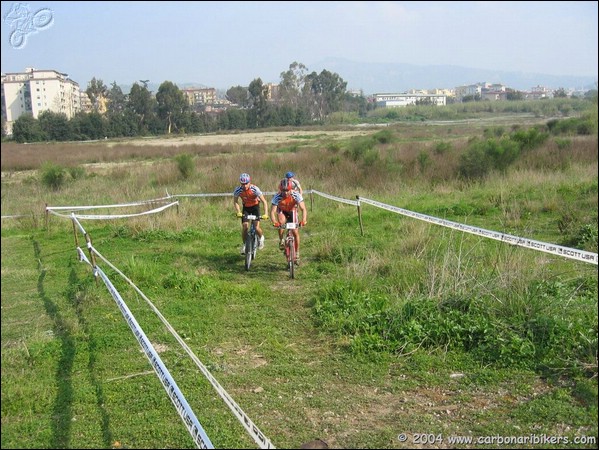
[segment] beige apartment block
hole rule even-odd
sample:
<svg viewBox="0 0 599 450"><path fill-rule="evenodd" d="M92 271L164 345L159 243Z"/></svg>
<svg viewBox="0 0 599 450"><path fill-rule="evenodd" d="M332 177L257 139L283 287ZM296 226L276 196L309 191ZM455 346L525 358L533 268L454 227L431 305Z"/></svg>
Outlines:
<svg viewBox="0 0 599 450"><path fill-rule="evenodd" d="M42 111L51 111L57 113L64 113L69 120L81 109L81 100L79 84L68 78L67 74L52 70L39 70L32 68L28 68L22 73L6 73L1 75L2 100L2 109L6 117L6 134L12 134L12 125L21 115L29 113L36 119Z"/></svg>

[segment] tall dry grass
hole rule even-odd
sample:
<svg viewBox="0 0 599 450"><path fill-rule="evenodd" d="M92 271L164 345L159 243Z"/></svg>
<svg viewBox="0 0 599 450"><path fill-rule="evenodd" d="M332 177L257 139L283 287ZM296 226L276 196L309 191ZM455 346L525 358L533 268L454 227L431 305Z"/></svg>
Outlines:
<svg viewBox="0 0 599 450"><path fill-rule="evenodd" d="M240 172L250 172L253 181L265 192L273 192L286 171L294 171L305 189L315 189L351 199L357 195L378 198L396 199L398 205L407 198L429 192L438 197L458 195L471 189L471 185L456 178L459 157L467 148L468 140L481 135L483 130L476 127L468 132L468 127L407 125L389 127L393 137L389 142L379 143L361 152L351 154L349 149L362 137L334 141L326 135L320 138L292 139L280 143L248 146L220 145L141 146L110 143L73 143L38 145L2 144L2 214L39 215L46 203L52 205L87 204L91 205L120 203L161 197L170 194L213 193L230 193L236 187ZM527 153L505 174L490 174L484 182L491 206L502 208L507 226L517 223L526 215L557 208L558 198L550 193L554 187L543 187L546 182L553 185L561 177L577 177L592 181L597 179L597 136L581 136L564 140L550 139L541 147ZM58 191L47 190L40 182L39 165L48 160L66 167L78 166L84 168L85 176L76 180L70 180ZM191 154L194 166L192 176L186 180L178 170L175 157L181 154ZM532 184L536 192L543 192L543 198L511 198L507 193L525 190Z"/></svg>

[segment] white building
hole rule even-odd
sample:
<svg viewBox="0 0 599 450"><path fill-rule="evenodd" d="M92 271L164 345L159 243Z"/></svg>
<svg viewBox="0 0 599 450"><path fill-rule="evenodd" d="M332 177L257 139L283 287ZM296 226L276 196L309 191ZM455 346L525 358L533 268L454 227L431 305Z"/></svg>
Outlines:
<svg viewBox="0 0 599 450"><path fill-rule="evenodd" d="M446 105L446 95L426 94L417 93L409 94L403 94L383 93L374 95L374 101L378 107L401 107L420 104L428 104L438 106Z"/></svg>
<svg viewBox="0 0 599 450"><path fill-rule="evenodd" d="M24 114L29 113L36 119L41 112L48 110L57 113L64 113L69 120L81 109L79 84L68 78L68 75L54 70L39 70L32 68L28 68L22 73L9 73L1 75L2 99L3 103L2 109L6 116L6 134L12 134L12 128L14 121Z"/></svg>

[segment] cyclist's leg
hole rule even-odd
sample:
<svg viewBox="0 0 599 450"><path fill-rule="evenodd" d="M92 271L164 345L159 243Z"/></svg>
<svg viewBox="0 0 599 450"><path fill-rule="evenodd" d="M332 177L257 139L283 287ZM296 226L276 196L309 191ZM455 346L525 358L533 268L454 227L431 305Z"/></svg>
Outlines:
<svg viewBox="0 0 599 450"><path fill-rule="evenodd" d="M284 229L279 228L278 232L279 236L279 247L282 251L284 248L284 243L285 239L284 234ZM278 210L278 218L279 222L281 225L285 224L288 220L287 215L286 213L280 210Z"/></svg>
<svg viewBox="0 0 599 450"><path fill-rule="evenodd" d="M259 205L257 205L247 208L247 214L255 215L257 217L255 220L255 226L256 232L259 238L263 237L263 232L260 225L260 209Z"/></svg>
<svg viewBox="0 0 599 450"><path fill-rule="evenodd" d="M241 218L242 226L242 231L241 233L242 241L245 245L245 243L247 237L249 226L249 222L247 218L245 216L250 213L246 207L244 206L242 210L243 217Z"/></svg>
<svg viewBox="0 0 599 450"><path fill-rule="evenodd" d="M298 229L294 229L293 232L295 240L295 248L296 254L299 254L300 240L300 236L299 231Z"/></svg>
<svg viewBox="0 0 599 450"><path fill-rule="evenodd" d="M296 258L299 258L300 238L299 229L294 229L293 232L295 240L295 252ZM299 223L298 210L297 205L293 210L292 216L295 223Z"/></svg>

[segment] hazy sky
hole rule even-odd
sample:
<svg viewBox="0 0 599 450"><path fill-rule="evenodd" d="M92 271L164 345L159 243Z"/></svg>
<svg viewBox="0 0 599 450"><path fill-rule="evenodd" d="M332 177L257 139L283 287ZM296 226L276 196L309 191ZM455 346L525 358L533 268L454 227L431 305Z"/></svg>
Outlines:
<svg viewBox="0 0 599 450"><path fill-rule="evenodd" d="M295 60L309 67L328 57L336 57L364 63L402 63L418 65L450 65L484 69L556 75L598 76L598 5L596 1L490 2L403 2L399 1L269 2L176 2L78 2L40 1L22 2L2 1L2 20L1 69L3 73L24 71L26 67L55 70L66 73L84 89L94 76L109 86L114 81L123 86L143 79L158 84L168 80L178 84L194 82L221 89L248 84L259 76L263 82L279 82L281 75Z"/></svg>

